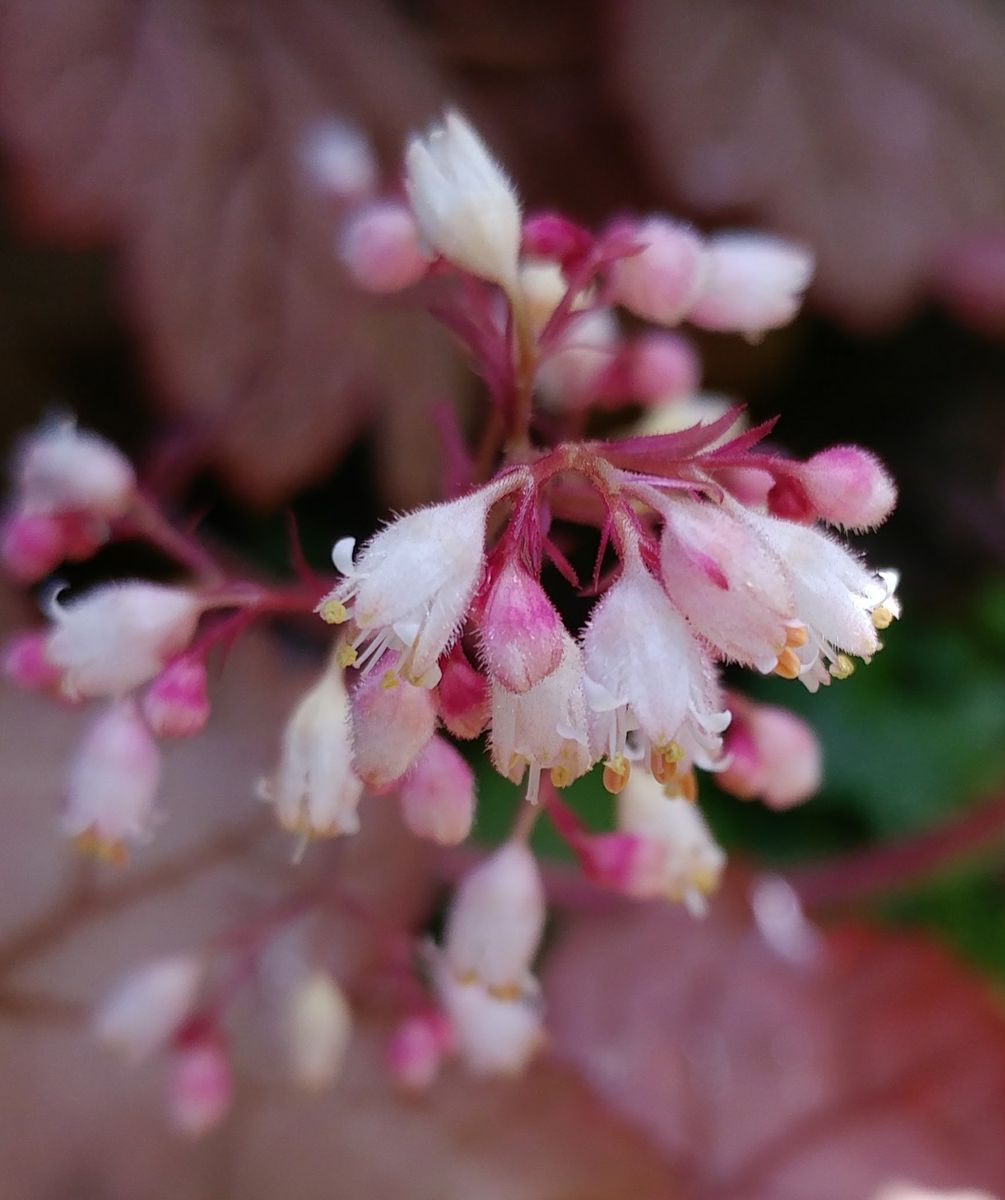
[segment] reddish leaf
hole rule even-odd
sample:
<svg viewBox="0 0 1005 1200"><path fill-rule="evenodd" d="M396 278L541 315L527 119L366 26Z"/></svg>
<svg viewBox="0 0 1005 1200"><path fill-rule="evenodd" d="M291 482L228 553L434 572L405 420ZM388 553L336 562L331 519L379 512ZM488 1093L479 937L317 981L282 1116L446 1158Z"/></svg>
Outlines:
<svg viewBox="0 0 1005 1200"><path fill-rule="evenodd" d="M849 926L831 932L814 962L797 966L773 953L755 927L739 883L732 889L714 900L708 920L694 923L682 910L656 905L621 907L612 913L577 918L558 941L545 980L557 1053L577 1066L602 1097L654 1140L680 1169L685 1196L718 1200L866 1200L887 1180L904 1177L935 1186L1004 1189L1005 1023L981 985L925 940Z"/></svg>
<svg viewBox="0 0 1005 1200"><path fill-rule="evenodd" d="M651 167L675 200L711 217L752 219L808 242L819 256L817 298L829 308L858 323L879 324L899 317L927 291L936 262L962 236L999 226L1005 206L1005 160L999 150L1005 138L1005 24L998 6L970 0L866 0L750 4L740 0L634 0L612 7L619 87L649 147Z"/></svg>

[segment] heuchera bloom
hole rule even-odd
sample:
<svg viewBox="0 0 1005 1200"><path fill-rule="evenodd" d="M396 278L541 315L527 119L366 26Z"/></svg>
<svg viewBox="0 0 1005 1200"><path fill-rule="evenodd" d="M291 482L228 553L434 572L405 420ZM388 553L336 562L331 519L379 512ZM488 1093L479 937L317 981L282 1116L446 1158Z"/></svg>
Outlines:
<svg viewBox="0 0 1005 1200"><path fill-rule="evenodd" d="M509 1076L519 1074L544 1044L542 1009L537 988L531 978L518 998L503 999L493 995L478 982L460 982L449 972L441 972L436 981L438 996L451 1022L456 1050L473 1074Z"/></svg>
<svg viewBox="0 0 1005 1200"><path fill-rule="evenodd" d="M292 1078L297 1084L311 1091L319 1091L331 1085L338 1077L350 1040L352 1029L352 1011L344 992L326 971L319 969L310 972L294 986L290 999L287 1017L287 1037Z"/></svg>
<svg viewBox="0 0 1005 1200"><path fill-rule="evenodd" d="M413 766L436 730L436 707L433 695L428 689L414 685L397 674L397 656L391 652L382 658L373 672L358 680L351 697L351 711L353 735L353 769L369 788L375 791L384 791L403 778Z"/></svg>
<svg viewBox="0 0 1005 1200"><path fill-rule="evenodd" d="M101 1043L134 1064L147 1060L165 1047L193 1010L204 971L203 962L194 955L181 954L148 961L136 967L120 980L96 1010L92 1022L93 1033Z"/></svg>
<svg viewBox="0 0 1005 1200"><path fill-rule="evenodd" d="M401 783L399 795L403 820L408 828L416 835L446 846L461 844L471 831L475 810L475 779L473 770L458 751L442 737L433 736Z"/></svg>
<svg viewBox="0 0 1005 1200"><path fill-rule="evenodd" d="M27 440L20 449L15 475L19 505L27 513L86 512L100 518L111 519L123 516L135 497L136 479L132 466L122 453L110 443L95 434L79 430L73 420L65 420L45 427Z"/></svg>

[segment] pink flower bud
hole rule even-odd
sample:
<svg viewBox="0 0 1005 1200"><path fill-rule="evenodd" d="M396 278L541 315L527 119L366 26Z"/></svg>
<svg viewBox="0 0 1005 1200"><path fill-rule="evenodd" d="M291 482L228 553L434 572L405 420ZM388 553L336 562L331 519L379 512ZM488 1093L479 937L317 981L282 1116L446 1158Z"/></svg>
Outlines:
<svg viewBox="0 0 1005 1200"><path fill-rule="evenodd" d="M432 737L436 727L436 707L430 690L410 683L395 672L398 655L391 653L384 655L371 672L359 680L352 694L351 703L355 773L373 791L386 790L407 772Z"/></svg>
<svg viewBox="0 0 1005 1200"><path fill-rule="evenodd" d="M667 888L667 851L665 846L652 838L626 833L612 833L592 836L586 835L577 840L574 848L586 877L600 886L637 898L651 898L663 896Z"/></svg>
<svg viewBox="0 0 1005 1200"><path fill-rule="evenodd" d="M897 493L895 484L879 460L869 452L856 446L836 446L814 455L797 472L809 500L820 517L829 523L855 530L874 528L886 520L895 506Z"/></svg>
<svg viewBox="0 0 1005 1200"><path fill-rule="evenodd" d="M559 213L545 212L527 218L523 225L522 238L523 252L529 256L555 260L570 274L580 267L593 249L593 238L589 232Z"/></svg>
<svg viewBox="0 0 1005 1200"><path fill-rule="evenodd" d="M464 653L460 643L456 643L442 664L442 676L436 690L436 696L439 715L444 725L453 736L464 739L476 738L486 727L489 717L489 693L487 679L472 667Z"/></svg>
<svg viewBox="0 0 1005 1200"><path fill-rule="evenodd" d="M63 544L63 551L65 558L71 561L86 561L108 540L108 526L103 520L84 510L60 512L58 518Z"/></svg>
<svg viewBox="0 0 1005 1200"><path fill-rule="evenodd" d="M706 267L702 241L696 233L685 225L660 217L653 217L637 223L631 231L632 240L643 249L620 260L612 267L611 278L614 300L644 319L663 325L674 325L681 321L698 295L705 279Z"/></svg>
<svg viewBox="0 0 1005 1200"><path fill-rule="evenodd" d="M141 964L120 980L98 1008L93 1019L93 1031L99 1041L134 1065L146 1060L166 1046L192 1012L203 976L203 964L195 955L183 954L157 959Z"/></svg>
<svg viewBox="0 0 1005 1200"><path fill-rule="evenodd" d="M142 711L153 733L159 737L188 737L199 733L206 725L211 710L207 690L207 672L204 662L198 658L182 657L169 664L150 686L142 699Z"/></svg>
<svg viewBox="0 0 1005 1200"><path fill-rule="evenodd" d="M65 552L61 529L58 520L48 514L35 512L18 512L7 518L0 533L0 563L14 581L23 584L31 584L39 581L52 571L62 560Z"/></svg>
<svg viewBox="0 0 1005 1200"><path fill-rule="evenodd" d="M434 1083L445 1055L451 1048L453 1041L453 1030L446 1016L438 1012L432 1012L414 1015L403 1020L393 1031L386 1047L385 1060L389 1074L400 1087L411 1092L425 1091Z"/></svg>
<svg viewBox="0 0 1005 1200"><path fill-rule="evenodd" d="M356 126L347 121L335 118L320 122L311 129L304 143L303 154L307 168L320 188L335 200L344 201L359 200L372 194L378 183L378 167L368 140Z"/></svg>
<svg viewBox="0 0 1005 1200"><path fill-rule="evenodd" d="M55 623L47 638L46 652L50 662L63 672L63 688L69 696L121 695L157 675L169 658L185 648L194 633L201 609L199 598L187 589L137 582L101 586L65 606L53 600L50 611Z"/></svg>
<svg viewBox="0 0 1005 1200"><path fill-rule="evenodd" d="M782 708L759 704L734 694L728 700L734 718L724 739L730 765L718 777L719 786L744 800L759 796L771 809L783 810L805 801L819 788L822 774L821 750L813 729L798 716Z"/></svg>
<svg viewBox="0 0 1005 1200"><path fill-rule="evenodd" d="M71 420L40 429L21 448L16 478L25 511L48 513L83 511L107 519L121 517L133 502L136 484L135 475L129 462L113 445L94 434L80 431Z"/></svg>
<svg viewBox="0 0 1005 1200"><path fill-rule="evenodd" d="M507 842L464 877L458 888L448 914L445 941L445 958L456 977L462 980L476 979L493 994L508 997L518 994L538 947L544 926L545 910L543 887L537 862L533 854L523 842L512 840Z"/></svg>
<svg viewBox="0 0 1005 1200"><path fill-rule="evenodd" d="M124 844L148 841L155 819L155 802L160 776L160 756L155 742L131 699L114 703L100 715L90 728L77 751L71 767L62 824L63 833L76 840L80 849L114 861L121 861L125 855Z"/></svg>
<svg viewBox="0 0 1005 1200"><path fill-rule="evenodd" d="M617 359L619 347L619 330L611 312L606 309L591 309L571 317L554 349L541 363L537 378L543 404L555 410L581 410L596 402Z"/></svg>
<svg viewBox="0 0 1005 1200"><path fill-rule="evenodd" d="M379 201L366 206L351 217L343 230L340 245L341 259L355 282L366 291L376 294L391 294L412 286L424 277L429 267L429 261L420 248L417 229L411 213L404 205L393 201Z"/></svg>
<svg viewBox="0 0 1005 1200"><path fill-rule="evenodd" d="M703 328L723 332L738 332L753 336L789 323L796 315L814 270L813 256L806 248L766 234L736 232L716 235L706 242L708 273L697 297L688 309L687 320Z"/></svg>
<svg viewBox="0 0 1005 1200"><path fill-rule="evenodd" d="M479 622L482 655L489 677L509 691L522 694L556 670L562 658L564 626L561 618L540 584L516 560L509 560L503 565L491 586Z"/></svg>
<svg viewBox="0 0 1005 1200"><path fill-rule="evenodd" d="M433 737L403 780L400 791L401 812L405 823L414 834L445 846L457 845L467 838L473 822L475 803L475 783L473 771L458 751L443 738Z"/></svg>
<svg viewBox="0 0 1005 1200"><path fill-rule="evenodd" d="M700 364L694 347L687 339L676 333L655 331L640 338L630 350L630 369L631 391L635 398L644 402L662 401L692 394L698 389L700 378Z"/></svg>
<svg viewBox="0 0 1005 1200"><path fill-rule="evenodd" d="M182 1134L195 1138L202 1136L218 1125L230 1109L232 1101L232 1082L229 1064L223 1048L215 1037L208 1036L179 1046L172 1058L167 1095L167 1106L171 1123Z"/></svg>
<svg viewBox="0 0 1005 1200"><path fill-rule="evenodd" d="M48 691L57 689L60 679L60 671L50 663L45 653L46 639L45 634L39 631L31 631L15 635L4 647L2 668L4 676L16 685L28 691Z"/></svg>

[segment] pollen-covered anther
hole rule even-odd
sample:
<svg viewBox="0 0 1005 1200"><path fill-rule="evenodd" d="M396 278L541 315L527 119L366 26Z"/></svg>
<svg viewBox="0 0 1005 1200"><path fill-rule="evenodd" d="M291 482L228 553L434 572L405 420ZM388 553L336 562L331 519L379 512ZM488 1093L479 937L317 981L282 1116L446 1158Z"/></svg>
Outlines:
<svg viewBox="0 0 1005 1200"><path fill-rule="evenodd" d="M605 761L603 773L603 785L610 794L619 795L630 777L631 765L629 761L624 755L620 753Z"/></svg>
<svg viewBox="0 0 1005 1200"><path fill-rule="evenodd" d="M871 617L874 628L878 630L885 630L890 626L895 618L895 614L888 608L884 605L880 605L872 611Z"/></svg>
<svg viewBox="0 0 1005 1200"><path fill-rule="evenodd" d="M802 647L808 643L808 631L804 625L787 626L785 643L786 648L797 649Z"/></svg>
<svg viewBox="0 0 1005 1200"><path fill-rule="evenodd" d="M689 768L686 772L678 773L673 780L671 786L667 790L669 795L683 798L692 804L696 804L698 795L697 778L694 770Z"/></svg>
<svg viewBox="0 0 1005 1200"><path fill-rule="evenodd" d="M320 605L317 610L318 614L326 624L342 624L348 619L348 612L345 605L333 597L327 597Z"/></svg>
<svg viewBox="0 0 1005 1200"><path fill-rule="evenodd" d="M785 679L794 680L800 676L801 664L798 656L791 647L786 646L780 653L773 673Z"/></svg>
<svg viewBox="0 0 1005 1200"><path fill-rule="evenodd" d="M682 760L684 755L683 748L675 740L665 745L652 747L650 753L650 772L658 782L665 785L675 779L677 772L677 764Z"/></svg>
<svg viewBox="0 0 1005 1200"><path fill-rule="evenodd" d="M97 861L119 867L127 865L129 856L127 848L122 841L102 837L96 827L92 827L71 838L72 845L78 852Z"/></svg>
<svg viewBox="0 0 1005 1200"><path fill-rule="evenodd" d="M354 665L358 657L357 650L348 642L342 642L338 647L335 653L335 659L338 666L344 670Z"/></svg>
<svg viewBox="0 0 1005 1200"><path fill-rule="evenodd" d="M851 658L847 655L842 653L837 656L835 660L830 666L829 670L832 677L839 680L843 680L848 678L855 672L855 665Z"/></svg>

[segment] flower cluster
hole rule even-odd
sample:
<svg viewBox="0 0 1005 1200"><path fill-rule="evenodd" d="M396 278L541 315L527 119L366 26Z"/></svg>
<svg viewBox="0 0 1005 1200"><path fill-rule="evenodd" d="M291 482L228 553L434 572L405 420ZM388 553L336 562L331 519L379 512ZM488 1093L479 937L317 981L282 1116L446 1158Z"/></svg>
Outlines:
<svg viewBox="0 0 1005 1200"><path fill-rule="evenodd" d="M707 236L661 216L619 220L596 235L556 213L524 214L514 188L468 123L454 113L407 148L403 189L381 196L366 140L340 124L319 132L307 151L314 174L341 206L341 254L349 274L371 294L417 289L464 347L485 384L491 406L479 447L453 471L445 499L393 520L358 549L348 537L334 543L335 576L322 582L308 571L291 592L230 579L194 539L179 534L140 493L130 467L110 446L65 424L42 432L22 449L2 554L13 575L32 582L118 533L142 533L180 563L183 584L109 583L81 597L49 596L50 629L21 636L6 651L9 676L73 702L96 698L105 704L72 766L63 826L81 845L114 860L153 831L160 762L156 739L197 734L209 717L208 652L261 614L314 611L337 631L326 668L289 716L273 773L259 786L283 827L306 841L355 833L366 820L366 795L396 793L408 829L445 847L465 841L475 820L475 771L454 743L486 736L491 766L525 793L511 838L463 878L448 914L442 946L426 947L424 1003L408 1005L388 1047L388 1067L405 1087L427 1087L450 1052L479 1072L518 1071L543 1042L542 1005L532 970L545 919L544 883L526 840L539 813L546 813L591 880L633 898L668 897L700 915L723 870L724 856L699 813L697 771L715 772L724 790L782 809L807 799L820 781L819 749L797 717L725 690L719 671L727 662L819 689L880 650L880 635L899 614L895 572L871 570L835 531L876 527L895 505L895 485L872 453L841 445L799 462L770 443L773 422L748 429L741 408L721 408L697 395L698 359L678 324L756 337L793 319L813 270L809 253L780 239L742 232ZM190 960L156 964L122 987L99 1025L135 1057L173 1046L180 1124L195 1129L209 1123L229 1091L218 1026L193 1016L197 971ZM348 1033L347 1002L329 978L309 975L293 1004L297 1073L313 1087L333 1076ZM593 770L612 799L609 831L588 831L559 791ZM582 627L569 628L555 594L560 578L594 602ZM617 438L590 437L589 414L600 407L622 422ZM640 318L661 327L631 335Z"/></svg>

